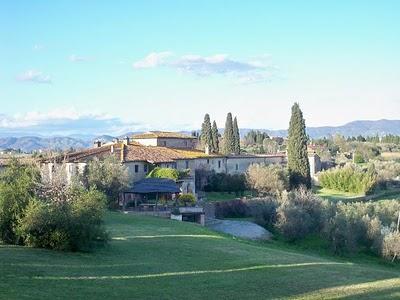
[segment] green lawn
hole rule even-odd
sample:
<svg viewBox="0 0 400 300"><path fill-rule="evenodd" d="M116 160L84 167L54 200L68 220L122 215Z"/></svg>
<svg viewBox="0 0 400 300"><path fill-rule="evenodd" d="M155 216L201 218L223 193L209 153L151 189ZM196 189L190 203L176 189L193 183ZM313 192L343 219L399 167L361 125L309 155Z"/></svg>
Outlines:
<svg viewBox="0 0 400 300"><path fill-rule="evenodd" d="M322 198L327 199L331 201L339 201L348 202L357 201L361 201L365 200L365 195L361 194L356 194L343 192L321 188L315 188L314 191L316 194ZM393 189L383 190L375 192L375 194L367 196L368 200L376 201L389 200L400 200L400 189L396 188L398 189Z"/></svg>
<svg viewBox="0 0 400 300"><path fill-rule="evenodd" d="M0 245L0 299L202 299L396 299L400 299L400 267L373 261L369 264L310 254L300 249L292 250L278 242L246 242L212 232L195 224L185 223L151 217L141 217L111 213L107 217L107 225L112 237L110 245L93 253L68 253L12 246Z"/></svg>
<svg viewBox="0 0 400 300"><path fill-rule="evenodd" d="M229 201L243 197L240 195L236 195L235 193L219 192L207 192L206 195L207 201L213 202L218 201ZM243 196L247 197L251 197L252 196L251 191L245 191L243 195Z"/></svg>

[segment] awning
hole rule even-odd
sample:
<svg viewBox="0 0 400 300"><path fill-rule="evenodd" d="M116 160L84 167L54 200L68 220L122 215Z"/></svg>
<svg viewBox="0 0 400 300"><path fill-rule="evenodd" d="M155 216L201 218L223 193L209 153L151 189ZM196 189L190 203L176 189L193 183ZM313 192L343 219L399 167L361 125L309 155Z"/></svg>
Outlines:
<svg viewBox="0 0 400 300"><path fill-rule="evenodd" d="M126 192L141 194L154 193L179 193L181 192L178 186L174 180L163 178L145 178L134 183L133 188L129 190L125 191Z"/></svg>

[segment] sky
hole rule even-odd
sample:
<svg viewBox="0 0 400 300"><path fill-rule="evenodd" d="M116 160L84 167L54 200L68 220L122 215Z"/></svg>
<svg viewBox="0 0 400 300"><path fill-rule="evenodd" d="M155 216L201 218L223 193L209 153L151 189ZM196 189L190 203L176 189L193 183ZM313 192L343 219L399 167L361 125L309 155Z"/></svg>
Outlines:
<svg viewBox="0 0 400 300"><path fill-rule="evenodd" d="M146 0L140 1L11 1L2 0L0 6L0 134L25 132L50 135L102 133L109 134L156 129L167 130L188 130L200 128L204 114L209 113L222 128L228 111L237 116L241 128L283 129L288 127L291 104L299 101L308 126L340 125L355 120L400 119L400 1L357 1L353 0L319 1L233 1L161 1Z"/></svg>

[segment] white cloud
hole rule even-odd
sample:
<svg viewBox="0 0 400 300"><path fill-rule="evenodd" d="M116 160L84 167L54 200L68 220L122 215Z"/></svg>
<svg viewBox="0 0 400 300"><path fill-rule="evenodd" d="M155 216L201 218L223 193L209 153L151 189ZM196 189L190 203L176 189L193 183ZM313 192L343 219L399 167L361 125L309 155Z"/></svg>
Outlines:
<svg viewBox="0 0 400 300"><path fill-rule="evenodd" d="M154 68L155 67L161 66L165 63L167 58L169 58L172 54L172 53L165 51L167 52L157 52L159 53L154 52L149 54L144 58L134 63L133 66L136 69Z"/></svg>
<svg viewBox="0 0 400 300"><path fill-rule="evenodd" d="M100 135L104 134L117 135L121 135L129 131L142 131L144 126L140 123L128 122L116 117L100 113L89 113L81 112L74 108L61 108L44 112L33 111L22 114L17 114L12 116L4 115L0 115L0 136L8 136L45 135L49 136L60 135L77 135L81 134L90 135Z"/></svg>
<svg viewBox="0 0 400 300"><path fill-rule="evenodd" d="M33 70L28 70L24 72L17 76L17 80L23 82L43 83L50 84L52 83L51 77L48 75L43 74L41 71Z"/></svg>
<svg viewBox="0 0 400 300"><path fill-rule="evenodd" d="M35 51L40 51L44 49L45 47L45 46L40 44L36 44L31 48Z"/></svg>
<svg viewBox="0 0 400 300"><path fill-rule="evenodd" d="M275 68L274 69L267 60L271 57L263 56L249 60L239 60L230 58L227 54L218 54L210 56L191 55L184 55L180 57L175 57L169 52L161 52L159 53L151 53L143 59L138 61L133 64L134 68L138 69L162 67L166 67L177 70L184 73L188 73L203 77L215 75L229 76L235 78L240 83L244 83L265 82L270 80Z"/></svg>
<svg viewBox="0 0 400 300"><path fill-rule="evenodd" d="M81 56L73 54L69 56L69 61L72 62L83 62L90 61L90 58L85 56Z"/></svg>

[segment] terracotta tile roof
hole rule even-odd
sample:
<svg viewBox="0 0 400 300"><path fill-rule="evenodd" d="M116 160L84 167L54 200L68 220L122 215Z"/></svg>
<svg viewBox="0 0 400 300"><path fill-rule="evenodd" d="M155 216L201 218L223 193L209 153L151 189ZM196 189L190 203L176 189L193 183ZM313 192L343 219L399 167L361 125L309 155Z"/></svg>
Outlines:
<svg viewBox="0 0 400 300"><path fill-rule="evenodd" d="M156 131L155 131L150 131L142 134L138 134L131 137L134 139L145 139L164 138L185 139L196 139L196 137L177 132Z"/></svg>
<svg viewBox="0 0 400 300"><path fill-rule="evenodd" d="M217 155L208 155L199 150L187 150L153 146L145 146L135 143L129 143L128 145L124 145L121 143L116 143L114 144L109 144L96 148L87 149L82 151L61 155L46 161L50 162L52 161L63 162L61 161L70 162L85 162L94 158L94 157L103 158L113 155L119 159L121 159L121 152L123 146L123 154L124 162L135 161L146 161L152 163L156 163L173 162L180 159L188 159L212 157L217 157Z"/></svg>
<svg viewBox="0 0 400 300"><path fill-rule="evenodd" d="M168 148L164 147L148 146L128 146L125 151L125 161L147 161L152 163L173 162L180 159L190 159L206 157L211 157L214 155L208 155L201 151L197 150L187 150Z"/></svg>

